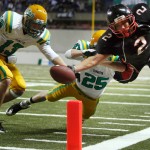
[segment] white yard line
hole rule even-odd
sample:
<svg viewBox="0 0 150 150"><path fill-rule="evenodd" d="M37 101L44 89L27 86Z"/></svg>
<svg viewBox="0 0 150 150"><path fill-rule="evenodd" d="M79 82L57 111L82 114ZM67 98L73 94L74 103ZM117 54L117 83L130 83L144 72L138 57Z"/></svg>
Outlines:
<svg viewBox="0 0 150 150"><path fill-rule="evenodd" d="M131 91L135 91L135 88L131 88L125 87L127 88L114 87L107 87L107 89L116 90L121 90L126 91L124 90L128 91L127 90ZM144 88L136 88L136 91L150 91L147 87L146 89ZM36 91L36 90L37 89L26 89L26 91L34 91L32 92ZM44 90L42 91L46 91L48 90ZM38 91L39 91L41 90L37 90ZM31 83L30 85L32 85ZM45 83L44 82L44 84L45 84ZM36 85L37 85L37 84L36 83Z"/></svg>
<svg viewBox="0 0 150 150"><path fill-rule="evenodd" d="M111 96L109 95L117 96L121 96L128 97L126 96L137 97L150 97L150 95L146 94L142 95L143 94L128 94L124 93L126 94L114 93L103 93L103 95L107 95Z"/></svg>
<svg viewBox="0 0 150 150"><path fill-rule="evenodd" d="M110 131L117 131L124 132L128 132L130 130L122 129L117 129L105 128L101 128L87 127L82 127L83 129L96 130Z"/></svg>
<svg viewBox="0 0 150 150"><path fill-rule="evenodd" d="M148 103L135 103L131 102L133 103L125 102L116 102L104 101L100 101L100 103L107 104L113 104L124 105L128 105L141 106L150 106L150 104ZM58 101L60 102L67 102L70 100L62 99L60 100ZM21 97L17 98L23 100L28 99L28 98Z"/></svg>
<svg viewBox="0 0 150 150"><path fill-rule="evenodd" d="M104 101L100 101L100 103L107 104L113 104L117 105L115 104L125 105L129 105L142 106L150 106L150 103L135 103L131 102L133 103L125 102L116 102Z"/></svg>
<svg viewBox="0 0 150 150"><path fill-rule="evenodd" d="M150 112L145 112L145 114L150 114Z"/></svg>
<svg viewBox="0 0 150 150"><path fill-rule="evenodd" d="M49 143L53 143L66 144L68 142L66 141L59 141L57 140L58 141L54 140L41 139L25 139L23 140L30 141L43 142ZM85 144L83 141L82 144Z"/></svg>
<svg viewBox="0 0 150 150"><path fill-rule="evenodd" d="M133 121L138 122L150 122L150 119L146 120L144 119L140 119L126 118L113 118L99 117L92 117L89 119L97 119L110 120L117 120L128 121L135 122Z"/></svg>
<svg viewBox="0 0 150 150"><path fill-rule="evenodd" d="M107 137L111 135L105 135L93 134L81 134L84 136L89 136L102 137ZM52 132L55 134L66 135L68 133L64 132Z"/></svg>
<svg viewBox="0 0 150 150"><path fill-rule="evenodd" d="M127 87L126 88L116 87L106 87L106 89L117 90L123 90L123 91L127 90L131 91L135 91L135 88L131 88ZM148 88L136 88L136 91L150 91L150 89Z"/></svg>
<svg viewBox="0 0 150 150"><path fill-rule="evenodd" d="M135 122L133 121L138 122L138 121L141 122L150 122L150 119L146 120L145 119L141 119L127 118L112 118L102 117L98 117L94 116L96 117L92 117L89 119L96 119L111 120L119 120L126 121L130 121ZM18 113L15 115L21 115L30 116L45 117L55 117L66 118L66 115L51 114L40 114L26 113ZM7 113L5 112L0 112L0 114L6 115L5 114Z"/></svg>
<svg viewBox="0 0 150 150"><path fill-rule="evenodd" d="M63 143L67 144L66 143L66 141L59 141L57 140L58 141L54 140L41 139L23 139L26 141L32 141L41 142L54 143L60 143L58 144Z"/></svg>
<svg viewBox="0 0 150 150"><path fill-rule="evenodd" d="M115 125L128 126L146 126L143 124L129 124L121 123L107 122L99 122L97 123L102 124L106 125L104 124L111 125Z"/></svg>
<svg viewBox="0 0 150 150"><path fill-rule="evenodd" d="M131 115L129 116L137 117L146 118L150 118L150 116L146 116L138 115Z"/></svg>
<svg viewBox="0 0 150 150"><path fill-rule="evenodd" d="M36 149L28 148L24 148L12 147L1 147L0 145L0 149L3 150L43 150L41 149Z"/></svg>
<svg viewBox="0 0 150 150"><path fill-rule="evenodd" d="M93 145L83 148L82 150L117 150L130 146L134 144L136 144L140 142L144 141L148 139L150 139L150 128L146 128L146 129L132 133L125 135L117 137L113 139L107 140L103 142Z"/></svg>

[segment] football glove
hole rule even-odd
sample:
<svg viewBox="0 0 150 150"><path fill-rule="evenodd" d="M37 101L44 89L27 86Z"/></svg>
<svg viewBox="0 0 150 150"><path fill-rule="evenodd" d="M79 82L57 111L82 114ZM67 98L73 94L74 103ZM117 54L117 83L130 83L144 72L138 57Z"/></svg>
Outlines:
<svg viewBox="0 0 150 150"><path fill-rule="evenodd" d="M125 71L121 73L122 75L122 79L125 80L129 80L132 76L134 72L134 69L132 65L128 63L124 65L126 65L126 67Z"/></svg>
<svg viewBox="0 0 150 150"><path fill-rule="evenodd" d="M69 68L75 73L75 65L69 66L71 65L66 66Z"/></svg>
<svg viewBox="0 0 150 150"><path fill-rule="evenodd" d="M96 53L96 50L92 49L85 49L87 50L82 50L82 53L84 57L88 57L96 55L97 51Z"/></svg>
<svg viewBox="0 0 150 150"><path fill-rule="evenodd" d="M79 72L77 73L76 74L74 65L70 66L68 65L67 67L71 69L75 74L75 75L77 79L79 83L80 81L80 73Z"/></svg>

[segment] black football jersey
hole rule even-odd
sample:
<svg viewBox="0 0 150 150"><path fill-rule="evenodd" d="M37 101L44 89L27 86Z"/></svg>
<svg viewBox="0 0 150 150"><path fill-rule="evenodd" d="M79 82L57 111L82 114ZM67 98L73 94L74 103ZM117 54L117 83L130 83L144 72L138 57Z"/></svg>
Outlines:
<svg viewBox="0 0 150 150"><path fill-rule="evenodd" d="M135 5L134 9L133 7L135 17L137 18L136 21L138 24L138 26L136 30L130 37L126 38L118 38L109 28L98 41L96 48L97 52L100 54L109 54L118 55L126 61L126 62L132 64L139 72L146 64L147 66L150 56L150 25L149 27L150 21L150 11L146 4L142 3L141 4ZM141 44L139 43L136 47L135 44L139 38L143 38L141 39L144 40L145 44L144 48L140 49Z"/></svg>

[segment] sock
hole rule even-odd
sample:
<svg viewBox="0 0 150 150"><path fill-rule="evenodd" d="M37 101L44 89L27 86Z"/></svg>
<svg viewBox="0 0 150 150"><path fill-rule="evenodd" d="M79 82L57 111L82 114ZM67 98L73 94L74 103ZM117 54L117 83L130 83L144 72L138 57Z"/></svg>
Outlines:
<svg viewBox="0 0 150 150"><path fill-rule="evenodd" d="M30 104L33 103L35 103L32 98L31 96L30 100Z"/></svg>
<svg viewBox="0 0 150 150"><path fill-rule="evenodd" d="M21 102L20 101L20 106L23 108L29 107L30 103L31 105L30 98L29 100L25 100Z"/></svg>

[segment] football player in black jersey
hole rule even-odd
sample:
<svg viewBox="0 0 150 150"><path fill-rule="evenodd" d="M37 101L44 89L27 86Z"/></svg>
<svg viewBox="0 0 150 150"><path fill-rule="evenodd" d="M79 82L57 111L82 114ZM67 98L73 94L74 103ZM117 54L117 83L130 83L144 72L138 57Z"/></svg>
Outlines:
<svg viewBox="0 0 150 150"><path fill-rule="evenodd" d="M96 47L97 54L88 58L81 63L73 67L73 70L76 72L90 68L100 63L108 57L113 54L114 55L119 55L122 62L127 65L127 69L123 73L117 72L116 73L115 77L119 82L126 83L130 82L136 79L139 73L145 65L149 65L150 63L150 9L147 4L143 3L142 3L135 5L132 10L132 11L126 6L122 4L115 5L111 7L108 9L107 14L107 18L109 25L108 29L107 30L99 40ZM126 73L130 73L132 75L126 77ZM133 70L128 68L128 66L133 67Z"/></svg>

